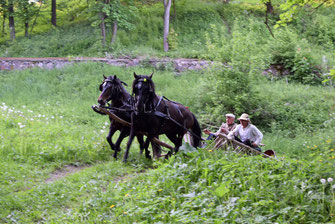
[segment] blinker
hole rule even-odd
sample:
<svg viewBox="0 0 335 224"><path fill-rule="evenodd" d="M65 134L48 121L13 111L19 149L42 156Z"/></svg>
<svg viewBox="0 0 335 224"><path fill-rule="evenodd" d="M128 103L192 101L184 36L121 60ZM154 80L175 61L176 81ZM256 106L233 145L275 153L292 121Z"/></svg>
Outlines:
<svg viewBox="0 0 335 224"><path fill-rule="evenodd" d="M146 82L147 80L145 77L143 81Z"/></svg>

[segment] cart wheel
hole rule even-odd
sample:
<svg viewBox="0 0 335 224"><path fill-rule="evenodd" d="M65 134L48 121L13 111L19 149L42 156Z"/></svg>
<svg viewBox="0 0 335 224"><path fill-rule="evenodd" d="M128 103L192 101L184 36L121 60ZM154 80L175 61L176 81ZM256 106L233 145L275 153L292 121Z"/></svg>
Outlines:
<svg viewBox="0 0 335 224"><path fill-rule="evenodd" d="M265 154L272 157L276 157L276 155L275 151L270 149L271 150L267 150L263 153Z"/></svg>

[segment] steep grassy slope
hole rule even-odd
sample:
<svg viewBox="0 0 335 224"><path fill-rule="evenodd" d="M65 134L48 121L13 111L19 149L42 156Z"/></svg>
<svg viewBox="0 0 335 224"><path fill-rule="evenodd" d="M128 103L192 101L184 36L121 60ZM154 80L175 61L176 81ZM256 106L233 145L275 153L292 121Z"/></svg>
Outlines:
<svg viewBox="0 0 335 224"><path fill-rule="evenodd" d="M264 132L264 143L277 151L279 158L278 162L257 157L234 156L223 152L203 149L195 151L184 145L179 153L168 161L148 161L138 154L138 145L133 143L128 165L114 160L105 138L108 126L107 117L96 114L91 110L90 105L95 104L99 93L98 86L102 79L102 73L109 75L115 74L130 85L133 78L132 73L146 74L151 73L152 69L142 68L121 68L92 63L69 66L59 70L45 70L35 69L22 71L0 72L0 79L0 179L0 222L32 223L36 222L59 223L105 222L109 223L122 222L161 222L165 223L186 222L210 223L233 222L271 223L276 222L334 222L334 182L321 183L322 179L335 178L334 167L335 150L334 133L334 113L330 113L321 126L312 132L307 132L303 129L297 129L292 137L289 127L285 129L274 128L272 133ZM296 118L305 114L320 113L319 108L334 105L334 92L322 87L307 87L297 84L291 85L275 84L264 81L252 86L266 96L266 100L275 104L279 111L288 107L283 103L290 98L290 105L300 104L301 110L293 110L296 116L287 116L288 121L295 122ZM198 87L203 81L203 74L194 72L176 76L169 72L157 71L154 76L158 93L188 105L198 115L204 111L195 102L203 100ZM54 171L69 164L87 167L79 172L51 182L46 180L53 175ZM300 103L301 99L291 97L298 92L303 97L309 96L309 102L305 105ZM301 127L308 126L308 120L301 120ZM286 93L279 98L283 89ZM319 107L309 107L313 103Z"/></svg>

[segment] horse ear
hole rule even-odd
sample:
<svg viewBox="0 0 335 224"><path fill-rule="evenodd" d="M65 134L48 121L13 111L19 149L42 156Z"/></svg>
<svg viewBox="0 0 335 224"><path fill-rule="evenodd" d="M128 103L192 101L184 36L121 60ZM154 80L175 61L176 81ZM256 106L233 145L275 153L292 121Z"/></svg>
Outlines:
<svg viewBox="0 0 335 224"><path fill-rule="evenodd" d="M126 83L122 81L121 82L122 84L126 86L128 86L127 83Z"/></svg>
<svg viewBox="0 0 335 224"><path fill-rule="evenodd" d="M151 79L152 79L154 72L152 72L152 74L148 77Z"/></svg>
<svg viewBox="0 0 335 224"><path fill-rule="evenodd" d="M134 78L137 79L138 77L138 76L134 71Z"/></svg>
<svg viewBox="0 0 335 224"><path fill-rule="evenodd" d="M108 78L103 74L103 76L104 80Z"/></svg>
<svg viewBox="0 0 335 224"><path fill-rule="evenodd" d="M113 77L113 79L116 79L117 78L115 74Z"/></svg>

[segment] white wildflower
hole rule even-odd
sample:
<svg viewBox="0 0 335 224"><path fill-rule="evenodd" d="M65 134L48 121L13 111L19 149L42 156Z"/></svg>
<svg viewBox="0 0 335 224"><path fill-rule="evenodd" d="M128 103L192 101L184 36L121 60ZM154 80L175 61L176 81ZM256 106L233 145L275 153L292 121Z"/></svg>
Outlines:
<svg viewBox="0 0 335 224"><path fill-rule="evenodd" d="M329 177L327 180L329 183L333 182L333 178Z"/></svg>
<svg viewBox="0 0 335 224"><path fill-rule="evenodd" d="M327 183L326 182L326 180L324 179L320 179L320 182L323 184Z"/></svg>
<svg viewBox="0 0 335 224"><path fill-rule="evenodd" d="M303 181L301 184L301 188L303 191L306 187L305 183Z"/></svg>

